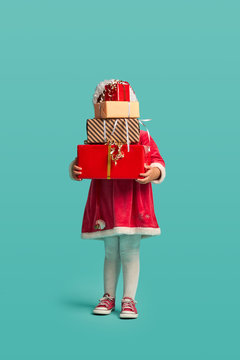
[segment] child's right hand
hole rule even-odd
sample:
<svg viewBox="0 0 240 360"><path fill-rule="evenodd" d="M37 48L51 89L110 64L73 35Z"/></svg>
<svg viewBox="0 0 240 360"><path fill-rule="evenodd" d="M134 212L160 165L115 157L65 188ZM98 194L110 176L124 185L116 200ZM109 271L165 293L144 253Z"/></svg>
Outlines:
<svg viewBox="0 0 240 360"><path fill-rule="evenodd" d="M77 163L77 159L76 157L72 167L72 176L74 180L78 181L82 181L82 179L77 177L77 176L82 174L82 168L76 165Z"/></svg>

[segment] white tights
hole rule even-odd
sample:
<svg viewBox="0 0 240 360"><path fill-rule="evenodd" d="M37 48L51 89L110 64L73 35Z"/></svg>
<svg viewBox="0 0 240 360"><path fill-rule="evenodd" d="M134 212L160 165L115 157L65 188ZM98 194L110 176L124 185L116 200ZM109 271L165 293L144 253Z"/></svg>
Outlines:
<svg viewBox="0 0 240 360"><path fill-rule="evenodd" d="M121 265L122 263L123 273L123 280L124 284L123 297L127 296L128 297L135 298L138 283L139 273L139 252L141 235L121 235L117 236L104 238L105 250L104 273L104 292L109 294L115 298L116 288L120 271Z"/></svg>

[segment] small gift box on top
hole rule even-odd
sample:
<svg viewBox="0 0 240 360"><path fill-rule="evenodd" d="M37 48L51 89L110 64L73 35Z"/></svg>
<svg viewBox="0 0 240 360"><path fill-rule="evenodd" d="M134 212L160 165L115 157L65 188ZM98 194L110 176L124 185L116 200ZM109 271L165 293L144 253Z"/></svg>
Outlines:
<svg viewBox="0 0 240 360"><path fill-rule="evenodd" d="M106 85L105 84L104 97L104 101L130 101L130 86L128 82L124 81L115 81L111 83Z"/></svg>
<svg viewBox="0 0 240 360"><path fill-rule="evenodd" d="M95 118L100 118L104 119L111 118L137 118L140 116L139 111L139 104L135 94L129 83L119 80L111 80L109 81L100 83L97 88L94 95L93 102L94 104Z"/></svg>

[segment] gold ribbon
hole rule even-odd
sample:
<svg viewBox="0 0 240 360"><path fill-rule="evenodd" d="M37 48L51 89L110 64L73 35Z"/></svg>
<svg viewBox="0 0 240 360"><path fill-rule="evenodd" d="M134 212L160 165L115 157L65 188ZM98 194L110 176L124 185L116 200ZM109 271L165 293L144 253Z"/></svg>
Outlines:
<svg viewBox="0 0 240 360"><path fill-rule="evenodd" d="M122 158L124 157L124 153L121 150L123 144L119 143L116 144L117 148L118 152L115 156L114 153L116 149L116 148L113 148L111 151L111 157L112 161L116 162L115 163L115 165L117 165L117 161Z"/></svg>
<svg viewBox="0 0 240 360"><path fill-rule="evenodd" d="M109 142L104 145L106 145L108 146L108 150L107 167L107 179L111 179L111 163L112 161L116 163L114 164L117 165L117 161L122 158L124 157L124 153L121 150L123 144L119 143L114 143L113 141L109 141ZM112 149L112 145L117 146L118 152L115 156L114 154L116 148L114 146Z"/></svg>

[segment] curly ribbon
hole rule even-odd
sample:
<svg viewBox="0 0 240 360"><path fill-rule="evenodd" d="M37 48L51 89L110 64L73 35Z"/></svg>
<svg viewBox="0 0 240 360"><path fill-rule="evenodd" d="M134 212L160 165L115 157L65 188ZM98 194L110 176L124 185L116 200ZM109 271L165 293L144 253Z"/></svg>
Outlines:
<svg viewBox="0 0 240 360"><path fill-rule="evenodd" d="M144 123L144 122L148 122L152 120L153 119L138 119L139 123L140 123L144 126L145 126L148 136L149 144L147 147L146 145L147 151L149 155L147 155L147 158L149 158L150 154L150 133L147 127Z"/></svg>
<svg viewBox="0 0 240 360"><path fill-rule="evenodd" d="M150 135L149 131L147 127L144 123L144 122L148 122L152 120L153 119L140 119L142 120L138 119L139 123L141 123L146 129L148 135L149 143L149 148L150 146Z"/></svg>
<svg viewBox="0 0 240 360"><path fill-rule="evenodd" d="M125 119L126 132L127 138L127 145L128 153L130 150L129 133L127 119ZM106 121L107 120L103 119L104 131L104 140L105 144L107 142L106 135ZM113 129L111 133L110 138L110 140L115 131L118 121L118 119L116 119ZM130 102L128 102L128 118L130 118ZM102 110L101 103L99 103L100 115L100 119L101 117ZM144 119L146 120L141 120L144 121L149 121L152 119ZM145 126L140 120L138 121ZM148 135L150 136L148 130L147 128ZM149 140L150 142L150 138L149 136Z"/></svg>
<svg viewBox="0 0 240 360"><path fill-rule="evenodd" d="M138 119L139 123L143 125L146 129L148 135L149 143L149 152L150 150L150 135L149 131L147 127L144 123L145 122L151 121L153 119ZM129 153L130 149L129 132L129 131L127 119L125 118L126 133L127 139L127 147ZM113 129L110 136L110 141L114 133L117 126L118 120L120 119L116 119L114 125ZM105 119L104 122L104 140L106 143L106 128Z"/></svg>
<svg viewBox="0 0 240 360"><path fill-rule="evenodd" d="M116 162L115 163L115 165L117 165L117 161L122 158L124 157L124 153L121 150L123 144L117 144L118 150L118 152L115 156L114 153L116 149L114 147L111 151L111 157L112 161Z"/></svg>
<svg viewBox="0 0 240 360"><path fill-rule="evenodd" d="M130 150L130 146L129 137L129 133L127 119L125 119L126 132L127 136L127 143L128 153ZM115 121L113 129L111 133L110 138L111 140L111 138L114 133L119 119L115 119L117 120ZM105 138L104 139L105 141Z"/></svg>
<svg viewBox="0 0 240 360"><path fill-rule="evenodd" d="M124 153L121 150L123 144L119 143L116 144L116 143L109 141L109 142L104 145L106 145L108 146L108 150L107 165L107 179L111 179L111 164L112 160L117 166L117 161L122 158L124 157ZM116 155L114 154L116 150L116 145L118 151Z"/></svg>
<svg viewBox="0 0 240 360"><path fill-rule="evenodd" d="M149 143L149 152L150 150L150 135L149 131L147 127L144 123L145 122L151 121L153 119L138 119L139 123L143 125L146 129L148 135ZM129 133L128 124L127 119L125 119L126 132L127 138L127 145L128 153L130 150ZM107 142L106 133L106 121L107 120L103 119L104 131L104 140L105 144ZM111 139L111 138L114 133L119 119L116 119L113 129L110 136L110 141ZM128 102L128 118L130 118L130 102ZM101 103L99 103L100 109L100 118L101 116Z"/></svg>
<svg viewBox="0 0 240 360"><path fill-rule="evenodd" d="M111 179L111 161L114 161L116 166L118 160L124 157L124 155L121 151L122 144L117 144L113 142L111 140L107 143L108 147L108 151L107 168L107 179ZM148 147L147 145L147 151L150 152L150 135L149 131L147 127L144 123L145 122L151 121L151 119L138 119L139 123L143 125L146 129L148 135L149 145ZM127 136L127 144L128 152L130 151L129 134L127 119L125 119L126 130ZM116 119L113 129L111 133L110 138L113 135L117 125L118 121L118 119ZM112 149L112 145L118 146L118 153L119 154L115 155L114 154L115 149ZM104 122L104 139L106 142L105 123L105 119Z"/></svg>

